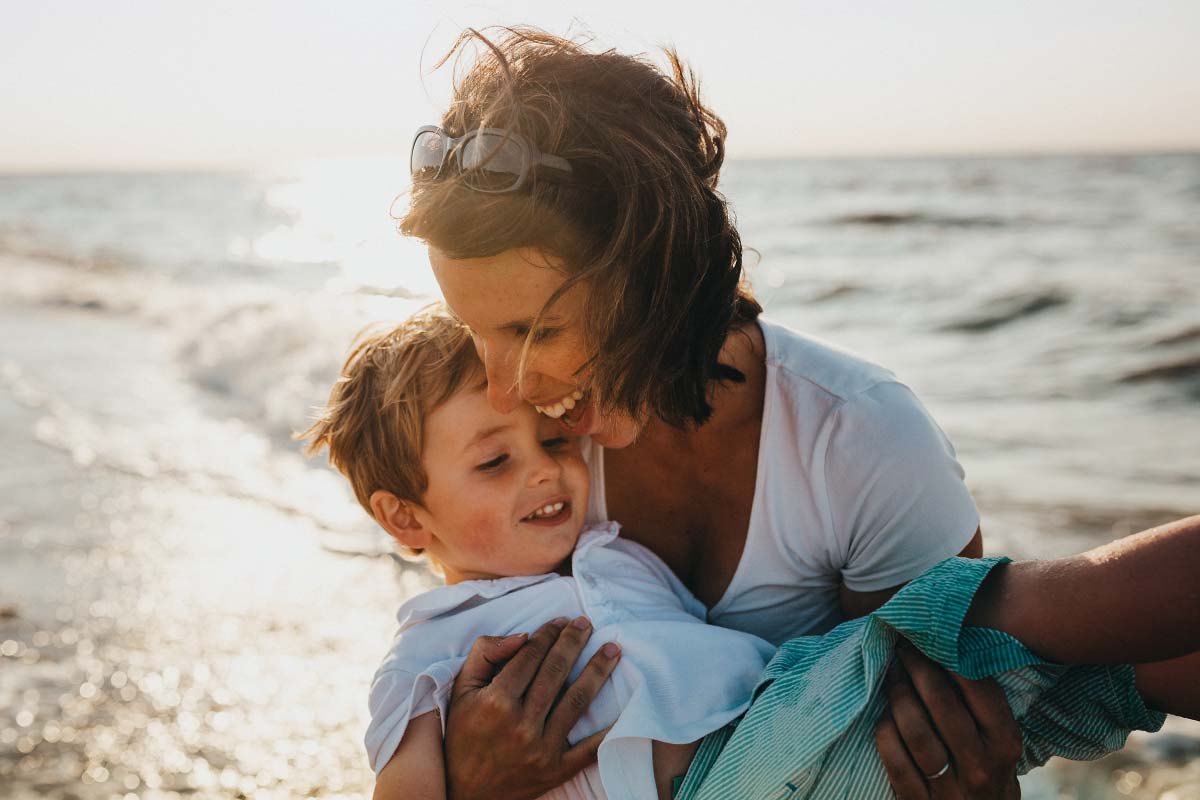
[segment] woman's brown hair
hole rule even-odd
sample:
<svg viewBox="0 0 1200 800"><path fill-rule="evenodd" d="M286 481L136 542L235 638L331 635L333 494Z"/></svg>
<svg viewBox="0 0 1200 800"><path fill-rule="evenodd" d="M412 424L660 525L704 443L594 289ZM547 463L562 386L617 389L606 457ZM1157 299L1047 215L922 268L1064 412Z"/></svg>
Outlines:
<svg viewBox="0 0 1200 800"><path fill-rule="evenodd" d="M473 41L481 46L476 59L455 79L454 98L440 125L454 138L479 127L501 128L520 135L543 152L562 157L572 166L570 176L551 175L548 168L534 174L531 186L513 194L489 194L473 190L460 174L414 183L409 210L400 220L400 232L422 239L451 258L487 257L517 247L535 247L561 260L568 276L542 313L577 282L586 285L582 329L593 354L583 367L595 399L605 407L638 415L648 411L677 426L704 423L711 413L709 394L712 380L741 379L741 374L717 361L729 330L761 314L744 278L741 243L725 198L715 190L724 157L725 125L700 99L696 76L671 49L666 51L670 75L645 58L612 51L590 52L583 43L530 28L505 28L491 37L472 29L463 33L439 65L464 57ZM536 326L529 334L525 351L537 340Z"/></svg>

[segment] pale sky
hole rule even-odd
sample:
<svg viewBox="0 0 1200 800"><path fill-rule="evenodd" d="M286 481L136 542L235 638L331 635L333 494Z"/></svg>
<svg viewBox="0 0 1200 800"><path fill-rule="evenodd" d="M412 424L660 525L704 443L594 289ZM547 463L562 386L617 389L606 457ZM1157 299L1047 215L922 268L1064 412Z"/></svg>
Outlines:
<svg viewBox="0 0 1200 800"><path fill-rule="evenodd" d="M421 77L422 52L427 68L465 25L531 23L557 33L588 29L603 44L634 52L653 51L659 43L673 43L701 74L706 98L730 126L729 150L736 157L1126 150L1200 150L1200 3L1195 0L924 0L739 1L718 3L643 0L484 2L410 0L319 2L260 0L43 0L36 2L4 1L0 36L0 170L254 166L297 159L402 154L416 126L436 121L448 95L444 76Z"/></svg>

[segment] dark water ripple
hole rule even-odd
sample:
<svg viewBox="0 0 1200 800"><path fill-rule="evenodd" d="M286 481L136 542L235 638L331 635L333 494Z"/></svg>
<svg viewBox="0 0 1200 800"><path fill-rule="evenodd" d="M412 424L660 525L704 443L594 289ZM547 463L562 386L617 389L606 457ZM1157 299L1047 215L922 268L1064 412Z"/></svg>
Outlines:
<svg viewBox="0 0 1200 800"><path fill-rule="evenodd" d="M1058 290L1047 290L1025 294L1016 294L992 299L982 307L956 320L942 326L940 330L971 333L983 333L1062 306L1069 302L1068 293Z"/></svg>

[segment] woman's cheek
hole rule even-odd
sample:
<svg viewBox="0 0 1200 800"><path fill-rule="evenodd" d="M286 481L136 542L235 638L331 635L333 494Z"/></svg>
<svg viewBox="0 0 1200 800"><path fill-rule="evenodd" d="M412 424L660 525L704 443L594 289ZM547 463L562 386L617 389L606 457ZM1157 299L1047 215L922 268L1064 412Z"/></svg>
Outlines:
<svg viewBox="0 0 1200 800"><path fill-rule="evenodd" d="M586 353L579 338L572 334L562 334L557 341L545 346L541 359L542 363L540 369L536 370L560 383L577 386L583 383L584 376L578 372L586 360Z"/></svg>

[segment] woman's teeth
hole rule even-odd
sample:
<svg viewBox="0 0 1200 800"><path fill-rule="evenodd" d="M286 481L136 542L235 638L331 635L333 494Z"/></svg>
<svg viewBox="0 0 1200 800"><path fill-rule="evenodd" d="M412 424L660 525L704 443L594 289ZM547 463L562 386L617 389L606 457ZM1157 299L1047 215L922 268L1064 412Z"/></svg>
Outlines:
<svg viewBox="0 0 1200 800"><path fill-rule="evenodd" d="M533 519L551 517L561 512L565 506L565 502L561 501L544 506L536 510L525 519Z"/></svg>
<svg viewBox="0 0 1200 800"><path fill-rule="evenodd" d="M564 397L559 401L552 405L546 406L535 406L537 411L549 417L556 419L560 418L566 412L573 409L578 401L583 398L583 391L576 390L570 394Z"/></svg>

